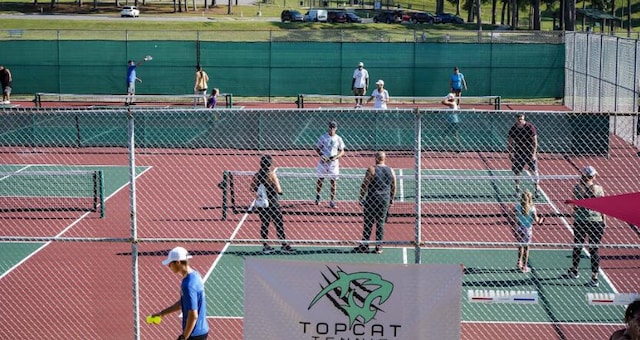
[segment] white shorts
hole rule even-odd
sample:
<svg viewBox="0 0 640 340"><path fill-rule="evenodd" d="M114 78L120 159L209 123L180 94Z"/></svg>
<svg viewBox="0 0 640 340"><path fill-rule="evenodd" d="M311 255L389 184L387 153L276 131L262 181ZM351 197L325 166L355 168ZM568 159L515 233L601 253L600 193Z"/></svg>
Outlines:
<svg viewBox="0 0 640 340"><path fill-rule="evenodd" d="M321 159L318 163L316 168L318 177L321 178L337 179L339 174L339 162L335 161L323 162Z"/></svg>
<svg viewBox="0 0 640 340"><path fill-rule="evenodd" d="M519 226L517 232L517 234L518 242L522 243L527 244L531 243L532 237L532 229L534 228L529 227Z"/></svg>

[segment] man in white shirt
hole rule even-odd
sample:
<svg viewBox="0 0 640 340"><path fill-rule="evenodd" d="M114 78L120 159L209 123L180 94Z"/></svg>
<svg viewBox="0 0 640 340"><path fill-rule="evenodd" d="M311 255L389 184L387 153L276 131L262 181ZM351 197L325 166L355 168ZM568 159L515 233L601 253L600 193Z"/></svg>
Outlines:
<svg viewBox="0 0 640 340"><path fill-rule="evenodd" d="M316 198L315 203L319 204L321 197L321 192L325 176L329 178L331 186L330 201L329 208L337 208L336 199L337 183L336 183L339 173L339 158L343 156L345 152L345 145L341 137L336 134L337 128L337 124L334 120L329 123L328 132L321 135L316 145L317 152L320 157L316 168L317 172Z"/></svg>
<svg viewBox="0 0 640 340"><path fill-rule="evenodd" d="M364 96L369 85L369 76L368 71L364 67L364 63L359 61L358 67L354 71L351 86L352 91L355 96ZM361 107L362 103L362 98L356 98L356 108Z"/></svg>
<svg viewBox="0 0 640 340"><path fill-rule="evenodd" d="M389 95L388 91L384 87L384 81L379 79L376 83L377 87L372 93L370 98L367 101L367 103L375 99L374 104L374 108L379 109L387 109L387 103L389 100Z"/></svg>

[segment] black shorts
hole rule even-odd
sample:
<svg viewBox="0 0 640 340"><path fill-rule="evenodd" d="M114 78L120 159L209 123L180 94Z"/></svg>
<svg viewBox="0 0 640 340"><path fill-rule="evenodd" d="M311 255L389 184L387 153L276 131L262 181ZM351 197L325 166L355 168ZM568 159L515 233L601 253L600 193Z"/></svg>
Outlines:
<svg viewBox="0 0 640 340"><path fill-rule="evenodd" d="M452 87L451 92L457 96L457 97L461 95L462 90L460 89L453 88Z"/></svg>
<svg viewBox="0 0 640 340"><path fill-rule="evenodd" d="M515 154L511 160L512 162L512 170L515 174L519 174L524 169L525 165L533 172L537 172L537 160L533 159L530 155Z"/></svg>

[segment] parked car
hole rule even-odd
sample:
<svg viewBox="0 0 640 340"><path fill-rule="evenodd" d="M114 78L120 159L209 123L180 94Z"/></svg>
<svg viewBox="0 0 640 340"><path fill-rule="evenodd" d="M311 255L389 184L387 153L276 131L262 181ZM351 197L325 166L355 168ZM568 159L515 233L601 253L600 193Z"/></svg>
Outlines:
<svg viewBox="0 0 640 340"><path fill-rule="evenodd" d="M359 16L354 13L350 12L347 12L347 22L354 23L361 23L362 21L362 20Z"/></svg>
<svg viewBox="0 0 640 340"><path fill-rule="evenodd" d="M306 12L303 18L305 22L327 22L328 18L328 14L327 10L319 9L311 9L307 12Z"/></svg>
<svg viewBox="0 0 640 340"><path fill-rule="evenodd" d="M446 23L463 24L464 20L460 17L456 15L449 13L440 13L435 15L439 18L441 23Z"/></svg>
<svg viewBox="0 0 640 340"><path fill-rule="evenodd" d="M140 13L139 9L135 6L124 6L121 11L120 13L121 17L139 17Z"/></svg>
<svg viewBox="0 0 640 340"><path fill-rule="evenodd" d="M378 13L373 17L373 21L377 23L389 23L387 24L396 23L401 23L402 21L402 13L398 11L382 11Z"/></svg>
<svg viewBox="0 0 640 340"><path fill-rule="evenodd" d="M303 16L299 11L295 10L283 10L281 13L281 22L303 22Z"/></svg>
<svg viewBox="0 0 640 340"><path fill-rule="evenodd" d="M411 16L409 21L410 21L415 24L418 23L434 23L436 22L436 18L433 14L426 12L413 12Z"/></svg>
<svg viewBox="0 0 640 340"><path fill-rule="evenodd" d="M347 12L343 11L328 11L327 20L327 22L332 23L344 23L348 22Z"/></svg>

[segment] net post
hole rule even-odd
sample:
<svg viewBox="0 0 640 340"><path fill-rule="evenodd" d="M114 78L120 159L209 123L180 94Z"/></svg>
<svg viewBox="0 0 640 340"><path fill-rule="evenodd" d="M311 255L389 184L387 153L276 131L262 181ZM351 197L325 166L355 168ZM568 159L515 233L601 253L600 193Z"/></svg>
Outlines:
<svg viewBox="0 0 640 340"><path fill-rule="evenodd" d="M219 183L218 186L222 191L222 202L221 206L222 214L222 220L226 220L227 218L228 201L227 200L227 189L229 173L226 169L223 172L223 177L222 182Z"/></svg>
<svg viewBox="0 0 640 340"><path fill-rule="evenodd" d="M496 110L501 110L501 96L496 96L495 99L494 105Z"/></svg>
<svg viewBox="0 0 640 340"><path fill-rule="evenodd" d="M105 218L106 209L105 202L105 196L104 179L104 175L103 170L98 170L98 187L99 191L98 193L99 197L100 211L100 216L101 218Z"/></svg>
<svg viewBox="0 0 640 340"><path fill-rule="evenodd" d="M76 141L77 147L81 147L81 136L79 119L79 115L77 113L74 115L74 119L76 131Z"/></svg>
<svg viewBox="0 0 640 340"><path fill-rule="evenodd" d="M230 93L229 93L225 95L226 107L229 108L233 108L233 95Z"/></svg>
<svg viewBox="0 0 640 340"><path fill-rule="evenodd" d="M304 108L303 100L303 96L302 94L298 94L296 102L297 106L297 108Z"/></svg>

